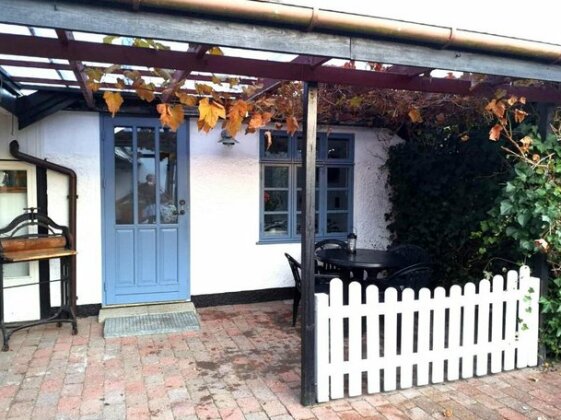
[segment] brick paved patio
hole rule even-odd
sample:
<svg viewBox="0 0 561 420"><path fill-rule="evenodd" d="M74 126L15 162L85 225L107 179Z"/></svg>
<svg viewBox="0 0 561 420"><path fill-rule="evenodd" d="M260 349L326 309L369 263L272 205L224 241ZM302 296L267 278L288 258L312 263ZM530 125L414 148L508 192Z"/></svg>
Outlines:
<svg viewBox="0 0 561 420"><path fill-rule="evenodd" d="M228 306L201 309L202 327L201 332L103 340L102 329L95 317L79 319L79 336L71 336L67 325L58 330L54 325L38 327L15 334L10 342L11 351L0 354L0 418L45 419L54 418L115 419L168 418L287 419L291 418L348 419L360 418L405 419L439 418L486 419L561 418L561 372L530 369L465 381L343 400L304 408L299 403L299 331L290 327L291 301L259 304Z"/></svg>

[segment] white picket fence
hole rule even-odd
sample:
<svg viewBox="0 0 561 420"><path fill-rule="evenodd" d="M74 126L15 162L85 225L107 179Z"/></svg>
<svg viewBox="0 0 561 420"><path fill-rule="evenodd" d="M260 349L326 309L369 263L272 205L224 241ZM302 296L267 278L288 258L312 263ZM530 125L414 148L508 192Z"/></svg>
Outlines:
<svg viewBox="0 0 561 420"><path fill-rule="evenodd" d="M370 393L423 385L466 378L537 365L538 359L539 278L531 277L529 267L523 266L519 274L515 271L508 272L505 286L503 276L495 276L492 281L481 280L477 292L475 283L451 287L448 296L441 286L432 292L422 288L417 299L412 289L405 289L399 301L396 288L387 288L381 303L378 289L374 284L366 288L366 303L362 304L361 285L357 282L350 283L348 305L343 304L343 283L338 278L331 281L329 294L316 294L316 373L318 402L345 397L345 375L348 379L347 390L348 396L362 395L364 387Z"/></svg>

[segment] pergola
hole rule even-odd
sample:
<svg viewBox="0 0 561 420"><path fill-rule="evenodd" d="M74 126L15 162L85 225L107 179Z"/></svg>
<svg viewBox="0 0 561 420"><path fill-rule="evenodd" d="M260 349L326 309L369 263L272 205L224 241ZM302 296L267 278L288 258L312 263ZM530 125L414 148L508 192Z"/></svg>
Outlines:
<svg viewBox="0 0 561 420"><path fill-rule="evenodd" d="M100 94L90 91L84 69L89 63L120 64L135 67L148 76L148 68L159 67L173 70L173 82L178 83L186 78L192 81L209 81L213 72L240 77L241 84L252 84L257 77L264 86L252 95L257 96L273 89L283 80L304 82L305 183L304 190L302 249L303 306L302 337L302 404L315 402L314 293L314 254L316 135L318 83L354 85L370 89L395 89L448 94L490 96L499 89L534 102L549 104L561 104L561 46L467 31L323 10L318 8L245 0L121 0L107 1L0 0L0 23L21 26L22 33L0 28L0 105L17 117L21 129L62 109L88 109L94 111L106 111ZM178 43L175 49L160 50L102 43L88 39L84 34L97 34L147 38ZM383 71L333 66L333 60L382 63ZM476 83L470 77L442 78L430 76L434 69L488 75ZM206 54L213 45L228 49L224 56ZM527 87L518 80L533 79L543 81L539 86ZM133 105L125 111L146 113L146 106ZM51 77L37 76L33 73L46 70L56 73ZM223 94L235 97L239 93L230 89ZM27 75L19 74L17 69L27 69ZM165 92L160 92L163 102L168 99ZM36 33L43 28L49 29L43 35ZM187 86L182 89L188 93L192 89ZM270 54L255 54L264 50Z"/></svg>

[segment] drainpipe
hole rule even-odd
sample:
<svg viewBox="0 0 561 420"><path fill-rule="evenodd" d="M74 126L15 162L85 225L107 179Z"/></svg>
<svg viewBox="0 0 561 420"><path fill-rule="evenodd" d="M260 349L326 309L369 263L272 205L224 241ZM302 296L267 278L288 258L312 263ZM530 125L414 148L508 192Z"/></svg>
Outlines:
<svg viewBox="0 0 561 420"><path fill-rule="evenodd" d="M128 4L135 10L143 7L174 10L207 15L215 17L289 26L309 31L314 30L330 32L355 34L361 36L374 36L404 41L417 44L429 44L440 48L455 47L477 51L529 58L548 62L553 64L561 61L561 45L521 39L471 31L449 27L437 26L377 17L346 13L301 6L258 1L241 0L103 0L106 2Z"/></svg>
<svg viewBox="0 0 561 420"><path fill-rule="evenodd" d="M72 169L20 152L19 148L19 144L17 140L13 140L9 146L10 152L15 158L33 165L60 173L68 177L68 189L69 193L68 197L69 201L68 210L68 219L70 235L72 243L68 244L71 248L76 249L77 205L77 175ZM70 279L73 285L71 298L72 304L72 310L76 313L76 261L76 257L72 255Z"/></svg>

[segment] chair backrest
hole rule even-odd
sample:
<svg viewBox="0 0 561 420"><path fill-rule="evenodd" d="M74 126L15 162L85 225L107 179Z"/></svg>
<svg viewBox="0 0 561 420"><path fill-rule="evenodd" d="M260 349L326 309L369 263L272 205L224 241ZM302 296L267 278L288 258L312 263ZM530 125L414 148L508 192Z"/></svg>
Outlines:
<svg viewBox="0 0 561 420"><path fill-rule="evenodd" d="M324 239L326 240L322 240L315 243L315 251L316 253L321 250L326 249L330 249L334 248L341 249L347 249L347 244L345 241L337 239Z"/></svg>
<svg viewBox="0 0 561 420"><path fill-rule="evenodd" d="M410 244L401 244L389 248L389 250L392 254L397 255L403 267L407 267L412 266L416 264L430 264L430 257L426 251L422 248L416 245Z"/></svg>
<svg viewBox="0 0 561 420"><path fill-rule="evenodd" d="M301 280L300 273L301 267L300 263L287 253L284 254L287 259L295 281L295 285L298 290L301 290Z"/></svg>
<svg viewBox="0 0 561 420"><path fill-rule="evenodd" d="M416 264L404 268L397 271L383 280L384 287L395 287L402 290L406 288L411 288L417 292L424 287L430 287L431 284L432 268L422 263Z"/></svg>

